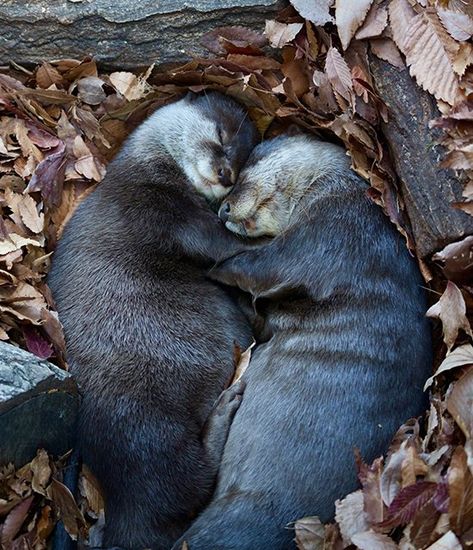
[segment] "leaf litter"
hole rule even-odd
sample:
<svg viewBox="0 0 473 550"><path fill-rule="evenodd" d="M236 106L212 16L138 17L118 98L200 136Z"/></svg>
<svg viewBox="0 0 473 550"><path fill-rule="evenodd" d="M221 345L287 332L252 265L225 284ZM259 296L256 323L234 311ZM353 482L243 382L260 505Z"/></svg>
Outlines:
<svg viewBox="0 0 473 550"><path fill-rule="evenodd" d="M201 38L210 55L164 71L149 68L143 75L120 71L102 74L92 57L44 61L32 71L13 64L0 70L0 339L24 348L67 369L63 332L45 279L57 241L79 202L103 180L107 165L129 133L152 111L190 91L218 90L244 103L262 136L271 137L296 124L319 136L343 142L355 171L371 184L369 193L407 238L409 229L380 122L389 120L387 110L376 94L369 67L368 51L398 68L406 67L419 85L436 99L440 114L430 125L441 130L441 142L445 149L442 166L454 170L463 184L463 201L454 206L473 214L473 9L463 0L293 0L261 33L241 27L219 27ZM431 398L423 430L416 419L409 419L400 427L386 455L367 465L358 454L354 457L361 488L337 502L335 522L324 526L316 516L299 519L292 526L298 550L357 548L369 550L454 549L473 548L473 356L471 323L473 304L471 235L435 254L428 268L431 303L428 315L437 320L435 331L435 369L425 386ZM45 548L59 518L70 535L99 546L103 520L103 502L97 482L85 466L82 470L76 498L60 481L66 459L54 461L41 449L33 461L19 469L7 464L0 469L0 540L3 548ZM251 351L234 351L240 374L247 366ZM415 255L412 239L407 242Z"/></svg>

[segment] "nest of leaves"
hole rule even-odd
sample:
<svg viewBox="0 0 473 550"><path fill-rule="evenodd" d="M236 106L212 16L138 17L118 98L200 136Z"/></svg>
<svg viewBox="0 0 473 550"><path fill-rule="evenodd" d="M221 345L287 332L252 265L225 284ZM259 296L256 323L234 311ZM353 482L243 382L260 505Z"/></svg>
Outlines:
<svg viewBox="0 0 473 550"><path fill-rule="evenodd" d="M455 170L465 184L461 209L473 214L473 76L472 57L473 9L461 0L439 2L423 0L364 0L357 2L338 0L334 10L331 0L292 0L292 5L266 24L265 35L239 27L216 29L202 38L211 55L165 72L149 70L141 76L126 72L100 73L93 59L48 61L30 70L15 64L0 69L0 337L67 369L63 334L45 278L57 240L78 203L102 181L108 163L130 131L152 111L189 91L219 90L243 103L263 136L272 136L295 122L309 131L344 142L354 169L370 183L370 196L381 206L404 235L411 250L416 253L379 122L389 120L386 109L376 94L369 70L368 51L401 69L407 66L418 84L437 99L440 116L430 124L443 129L444 166ZM470 320L473 309L471 274L473 237L468 237L420 263L433 304L427 314L440 319L435 332L435 375L425 384L432 398L422 431L417 420L408 420L398 431L386 456L369 465L354 456L361 489L336 502L336 522L324 527L316 517L300 519L294 526L296 545L301 550L356 548L365 549L456 549L473 547L473 352ZM64 461L54 462L41 450L33 461L17 471L9 465L0 470L0 545L4 548L43 548L59 517L72 537L87 537L87 530L104 513L100 494L87 470L81 474L77 502L61 482Z"/></svg>

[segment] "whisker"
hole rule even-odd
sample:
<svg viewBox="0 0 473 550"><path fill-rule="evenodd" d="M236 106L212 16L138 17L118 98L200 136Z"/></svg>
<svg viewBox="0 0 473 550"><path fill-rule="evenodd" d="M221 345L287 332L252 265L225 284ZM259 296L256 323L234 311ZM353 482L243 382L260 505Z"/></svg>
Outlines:
<svg viewBox="0 0 473 550"><path fill-rule="evenodd" d="M234 136L235 138L237 137L240 130L247 116L247 111L245 111L240 123L239 127L238 127L237 131Z"/></svg>

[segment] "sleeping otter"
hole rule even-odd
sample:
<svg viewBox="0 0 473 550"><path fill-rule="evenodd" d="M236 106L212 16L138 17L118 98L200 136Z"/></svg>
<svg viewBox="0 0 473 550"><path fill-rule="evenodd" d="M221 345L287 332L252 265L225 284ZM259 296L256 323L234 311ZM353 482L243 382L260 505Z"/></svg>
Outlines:
<svg viewBox="0 0 473 550"><path fill-rule="evenodd" d="M227 227L238 234L276 236L267 246L245 251L220 263L212 272L213 278L251 293L256 310L263 316L265 342L259 345L243 378L246 382L245 396L231 426L218 477L217 487L210 504L174 548L180 548L185 540L190 550L279 550L293 548L293 533L287 523L308 515L319 515L322 521L332 520L335 500L357 488L353 448L358 447L369 462L386 451L393 434L403 421L424 411L423 383L431 371L431 341L421 277L398 233L377 207L366 198L366 185L350 168L344 149L308 136L279 137L256 146L232 193L224 201L219 212Z"/></svg>
<svg viewBox="0 0 473 550"><path fill-rule="evenodd" d="M48 280L65 330L68 359L83 393L79 432L81 453L103 487L106 505L105 545L132 548L168 549L210 497L229 423L240 401L241 387L231 388L214 408L216 400L232 378L234 342L244 346L251 340L251 330L242 313L222 287L206 278L206 273L218 258L241 249L241 239L227 231L206 201L219 201L229 190L254 145L257 134L240 106L229 98L214 93L199 97L190 96L161 108L134 131L110 165L104 181L78 208L60 240Z"/></svg>

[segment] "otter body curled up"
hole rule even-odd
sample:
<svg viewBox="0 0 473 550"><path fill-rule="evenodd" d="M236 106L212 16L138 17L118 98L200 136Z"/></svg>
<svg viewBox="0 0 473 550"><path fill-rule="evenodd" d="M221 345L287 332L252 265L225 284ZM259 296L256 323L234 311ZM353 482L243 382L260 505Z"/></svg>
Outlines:
<svg viewBox="0 0 473 550"><path fill-rule="evenodd" d="M105 545L132 548L168 549L210 497L224 441L219 434L226 436L223 410L211 415L215 402L233 375L233 344L246 345L252 336L247 321L227 293L204 275L217 258L241 248L241 240L227 231L205 200L221 200L235 180L256 139L255 131L236 102L214 93L204 97L186 98L158 110L132 134L111 164L103 183L78 207L57 247L49 280L65 332L69 363L84 395L80 416L80 446L83 456L103 487L106 506ZM230 413L236 408L222 401Z"/></svg>
<svg viewBox="0 0 473 550"><path fill-rule="evenodd" d="M357 488L353 449L357 446L368 462L385 452L398 426L408 418L424 412L423 382L431 373L431 344L421 277L400 236L378 208L366 198L366 184L351 171L344 149L304 136L278 138L256 146L232 193L221 206L220 215L232 231L250 236L276 236L268 245L241 253L221 263L213 271L213 278L251 293L257 310L263 315L266 342L257 347L244 377L246 384L245 395L229 432L213 500L179 542L186 540L190 550L280 550L294 548L294 532L287 524L307 515L318 515L325 523L333 518L334 502Z"/></svg>

